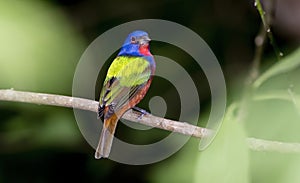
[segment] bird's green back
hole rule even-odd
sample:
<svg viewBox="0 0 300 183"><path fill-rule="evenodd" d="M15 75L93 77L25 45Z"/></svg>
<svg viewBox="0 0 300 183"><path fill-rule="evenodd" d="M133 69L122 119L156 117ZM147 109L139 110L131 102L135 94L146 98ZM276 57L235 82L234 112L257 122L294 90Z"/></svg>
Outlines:
<svg viewBox="0 0 300 183"><path fill-rule="evenodd" d="M114 77L118 79L120 83L121 86L130 87L142 84L146 82L150 78L151 72L149 66L149 62L145 59L141 57L136 57L118 56L112 63L107 73L107 75L104 83L105 83L109 80Z"/></svg>

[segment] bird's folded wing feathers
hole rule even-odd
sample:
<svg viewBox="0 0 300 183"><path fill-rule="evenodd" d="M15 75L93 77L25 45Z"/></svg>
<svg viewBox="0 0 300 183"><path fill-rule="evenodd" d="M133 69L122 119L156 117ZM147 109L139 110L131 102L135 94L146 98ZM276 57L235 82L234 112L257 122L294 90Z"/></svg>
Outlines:
<svg viewBox="0 0 300 183"><path fill-rule="evenodd" d="M145 59L141 57L128 57L122 56L116 58L111 65L108 71L107 76L104 82L104 86L101 92L100 97L100 105L107 106L112 106L116 110L126 104L131 98L135 96L138 91L140 91L147 82L151 76L150 63Z"/></svg>

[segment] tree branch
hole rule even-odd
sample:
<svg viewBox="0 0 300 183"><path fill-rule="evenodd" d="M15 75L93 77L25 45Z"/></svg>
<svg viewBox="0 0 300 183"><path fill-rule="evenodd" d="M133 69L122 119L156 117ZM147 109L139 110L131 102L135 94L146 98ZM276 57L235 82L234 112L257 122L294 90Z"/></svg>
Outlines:
<svg viewBox="0 0 300 183"><path fill-rule="evenodd" d="M250 149L256 151L272 152L287 153L300 153L300 144L298 143L289 143L276 141L272 141L260 139L254 138L246 138L247 142Z"/></svg>
<svg viewBox="0 0 300 183"><path fill-rule="evenodd" d="M7 90L0 90L0 100L7 101L23 102L27 103L48 105L65 107L85 110L93 112L98 112L98 102L92 100L80 98L59 95L39 93L30 92L26 92L16 91L12 89ZM210 130L192 125L185 122L180 122L162 118L154 116L150 114L144 115L143 118L139 119L140 115L139 113L132 111L134 110L129 110L121 117L124 119L138 123L153 127L175 132L199 138L203 138L211 133Z"/></svg>
<svg viewBox="0 0 300 183"><path fill-rule="evenodd" d="M65 107L91 111L96 113L98 109L98 102L96 101L80 98L59 95L39 93L27 92L16 91L12 89L6 90L0 90L0 100L5 101L23 102L27 103L48 105ZM205 138L212 132L208 129L192 125L185 122L180 122L162 118L148 114L139 119L139 114L129 109L121 118L149 126L166 130L179 133L186 135L193 136L197 138ZM256 151L265 151L287 153L300 153L300 143L289 143L265 140L253 138L248 138L246 139L250 149Z"/></svg>

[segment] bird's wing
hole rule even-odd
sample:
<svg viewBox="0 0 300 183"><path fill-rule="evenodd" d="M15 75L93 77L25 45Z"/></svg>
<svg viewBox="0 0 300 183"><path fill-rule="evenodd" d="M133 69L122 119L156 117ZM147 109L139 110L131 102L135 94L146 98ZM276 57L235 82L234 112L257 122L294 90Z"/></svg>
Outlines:
<svg viewBox="0 0 300 183"><path fill-rule="evenodd" d="M109 110L105 117L109 117L113 113L123 106L139 92L147 82L151 76L151 72L150 63L145 59L141 57L133 57L119 56L114 60L109 69L100 95L100 106L104 107L109 105Z"/></svg>

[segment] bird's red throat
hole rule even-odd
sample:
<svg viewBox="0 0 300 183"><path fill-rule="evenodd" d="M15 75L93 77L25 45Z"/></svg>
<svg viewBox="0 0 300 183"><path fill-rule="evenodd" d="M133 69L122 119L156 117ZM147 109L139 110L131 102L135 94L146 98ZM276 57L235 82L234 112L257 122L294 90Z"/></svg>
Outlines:
<svg viewBox="0 0 300 183"><path fill-rule="evenodd" d="M149 56L151 55L149 48L149 44L144 44L146 45L142 45L139 47L139 51L142 55Z"/></svg>

